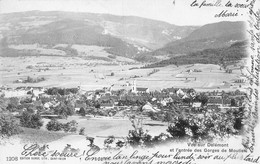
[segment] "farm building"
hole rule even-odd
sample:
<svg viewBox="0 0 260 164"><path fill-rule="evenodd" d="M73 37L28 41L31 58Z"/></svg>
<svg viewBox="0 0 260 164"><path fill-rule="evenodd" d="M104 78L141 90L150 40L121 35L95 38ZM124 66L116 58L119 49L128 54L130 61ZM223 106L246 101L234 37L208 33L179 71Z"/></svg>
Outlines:
<svg viewBox="0 0 260 164"><path fill-rule="evenodd" d="M75 111L79 111L81 109L79 108L84 108L85 110L86 106L87 108L86 103L78 101L76 101L75 106Z"/></svg>
<svg viewBox="0 0 260 164"><path fill-rule="evenodd" d="M143 88L140 87L136 88L137 93L149 93L149 88Z"/></svg>
<svg viewBox="0 0 260 164"><path fill-rule="evenodd" d="M100 105L101 109L106 109L104 110L113 109L114 108L114 104L111 102L107 102L109 103L101 103Z"/></svg>
<svg viewBox="0 0 260 164"><path fill-rule="evenodd" d="M223 103L222 96L210 96L208 100L207 106L208 105L215 105L222 106Z"/></svg>
<svg viewBox="0 0 260 164"><path fill-rule="evenodd" d="M143 112L159 112L160 110L152 106L152 104L150 104L149 102L145 104L142 108Z"/></svg>
<svg viewBox="0 0 260 164"><path fill-rule="evenodd" d="M200 102L193 102L192 107L195 108L200 108L202 105L202 103Z"/></svg>

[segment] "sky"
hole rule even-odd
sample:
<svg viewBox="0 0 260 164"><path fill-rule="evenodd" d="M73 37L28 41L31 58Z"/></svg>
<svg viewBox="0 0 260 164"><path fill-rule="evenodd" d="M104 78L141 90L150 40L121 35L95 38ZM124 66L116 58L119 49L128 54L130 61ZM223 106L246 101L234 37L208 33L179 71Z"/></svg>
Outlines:
<svg viewBox="0 0 260 164"><path fill-rule="evenodd" d="M235 21L244 20L245 12L247 10L243 9L239 10L239 17L223 18L215 18L214 16L224 10L228 9L232 11L237 12L238 10L234 8L218 7L203 7L199 8L190 6L193 1L197 1L200 5L204 0L0 0L0 13L7 13L27 11L35 10L46 11L66 11L79 12L102 13L106 13L115 15L119 15L136 16L158 20L164 21L172 24L179 25L201 25L215 22L224 21ZM221 1L223 5L229 0L206 0L209 2ZM239 0L242 1L248 1L246 0Z"/></svg>

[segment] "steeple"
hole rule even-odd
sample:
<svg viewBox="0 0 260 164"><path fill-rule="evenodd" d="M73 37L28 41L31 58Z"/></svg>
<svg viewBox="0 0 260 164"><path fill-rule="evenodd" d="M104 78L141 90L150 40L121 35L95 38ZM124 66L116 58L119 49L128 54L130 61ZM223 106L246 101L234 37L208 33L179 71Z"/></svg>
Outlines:
<svg viewBox="0 0 260 164"><path fill-rule="evenodd" d="M136 93L137 92L136 87L136 80L134 80L133 83L132 88L132 92Z"/></svg>

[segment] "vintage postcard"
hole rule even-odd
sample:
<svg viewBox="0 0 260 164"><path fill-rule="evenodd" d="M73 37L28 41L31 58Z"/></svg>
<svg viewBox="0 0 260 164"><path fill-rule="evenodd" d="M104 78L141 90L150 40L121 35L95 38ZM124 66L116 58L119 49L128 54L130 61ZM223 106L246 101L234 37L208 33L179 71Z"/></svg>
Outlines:
<svg viewBox="0 0 260 164"><path fill-rule="evenodd" d="M205 163L224 164L260 164L259 91L260 45L260 0L0 0L0 164L56 164L60 163L87 164L201 164Z"/></svg>

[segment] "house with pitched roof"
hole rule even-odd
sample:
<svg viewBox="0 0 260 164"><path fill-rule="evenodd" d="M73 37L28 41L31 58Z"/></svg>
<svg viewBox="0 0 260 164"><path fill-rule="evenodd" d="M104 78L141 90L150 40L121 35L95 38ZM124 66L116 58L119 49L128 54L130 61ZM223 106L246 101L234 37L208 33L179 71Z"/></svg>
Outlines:
<svg viewBox="0 0 260 164"><path fill-rule="evenodd" d="M147 88L137 87L136 89L137 93L149 93L149 88Z"/></svg>

